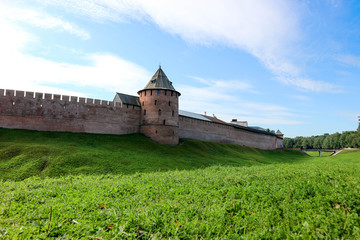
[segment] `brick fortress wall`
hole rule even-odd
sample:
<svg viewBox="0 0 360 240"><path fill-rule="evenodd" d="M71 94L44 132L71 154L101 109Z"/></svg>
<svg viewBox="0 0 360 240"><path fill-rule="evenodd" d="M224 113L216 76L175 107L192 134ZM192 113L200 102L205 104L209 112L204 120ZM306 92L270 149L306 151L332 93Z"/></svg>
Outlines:
<svg viewBox="0 0 360 240"><path fill-rule="evenodd" d="M182 138L196 139L196 140L216 142L227 143L242 145L263 149L272 149L279 148L283 146L283 140L275 136L262 133L259 133L236 128L230 125L223 124L211 122L190 118L183 116L179 116L179 137Z"/></svg>
<svg viewBox="0 0 360 240"><path fill-rule="evenodd" d="M52 94L17 91L0 89L0 127L18 129L25 129L47 131L82 132L91 133L114 134L132 134L140 132L141 107L130 105L121 105L118 103L96 99ZM229 125L211 122L190 118L183 116L179 116L179 129L175 126L169 126L178 129L180 138L186 138L207 141L237 144L264 149L274 149L278 147L283 147L283 140L272 135L263 134L239 129ZM158 134L164 134L161 130ZM178 116L177 110L175 115Z"/></svg>
<svg viewBox="0 0 360 240"><path fill-rule="evenodd" d="M140 119L140 107L129 105L121 105L117 103L96 99L78 97L52 94L28 92L0 89L0 127L18 129L27 129L45 131L56 131L79 132L111 134L128 134L139 133Z"/></svg>
<svg viewBox="0 0 360 240"><path fill-rule="evenodd" d="M151 139L164 144L177 145L179 141L178 128L178 121L179 117L178 112L178 101L179 97L177 91L167 90L153 90L144 90L140 91L140 101L142 108L141 121L141 125L140 132Z"/></svg>

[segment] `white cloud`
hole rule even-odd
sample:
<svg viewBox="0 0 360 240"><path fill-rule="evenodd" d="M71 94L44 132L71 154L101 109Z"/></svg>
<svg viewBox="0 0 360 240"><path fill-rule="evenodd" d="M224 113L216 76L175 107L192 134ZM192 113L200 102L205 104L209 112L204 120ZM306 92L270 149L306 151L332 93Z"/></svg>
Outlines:
<svg viewBox="0 0 360 240"><path fill-rule="evenodd" d="M360 68L360 56L357 56L348 54L346 55L340 55L335 58L340 62L345 64L348 65L358 68Z"/></svg>
<svg viewBox="0 0 360 240"><path fill-rule="evenodd" d="M180 109L196 112L203 114L205 111L209 115L215 114L219 118L226 121L229 121L234 118L241 120L247 120L252 125L261 124L289 124L289 125L302 123L303 122L293 119L301 116L294 114L292 110L282 106L261 102L250 101L241 97L241 94L234 94L234 92L244 91L247 92L252 92L253 88L250 84L240 81L230 81L230 83L224 80L213 80L196 77L191 77L205 85L198 87L183 85L176 86L177 88L182 94L180 104Z"/></svg>
<svg viewBox="0 0 360 240"><path fill-rule="evenodd" d="M69 85L80 87L92 87L104 91L112 92L113 93L117 91L125 93L134 94L143 87L144 79L148 79L152 76L147 70L133 63L112 55L106 54L84 54L82 57L91 63L87 65L72 64L61 62L57 62L29 55L22 52L28 42L35 38L32 34L21 29L16 25L3 19L0 22L0 32L5 33L0 39L0 64L2 67L0 74L1 88L20 90L56 93L77 95L84 96L84 93L68 91L54 86Z"/></svg>
<svg viewBox="0 0 360 240"><path fill-rule="evenodd" d="M230 92L235 91L245 91L253 93L258 93L251 84L246 81L234 80L227 80L211 79L207 79L199 77L193 76L188 76L191 78L197 81L202 83L208 87L206 88L212 88L212 90L221 91L226 91Z"/></svg>
<svg viewBox="0 0 360 240"><path fill-rule="evenodd" d="M302 101L308 101L311 99L307 96L301 95L296 95L292 96L294 99Z"/></svg>
<svg viewBox="0 0 360 240"><path fill-rule="evenodd" d="M208 45L215 44L220 44L244 50L254 56L280 80L288 85L307 91L316 91L335 92L336 86L320 81L305 79L302 75L302 70L295 63L296 56L302 51L293 46L302 34L300 24L302 11L301 5L289 0L275 0L271 1L265 0L254 1L248 0L241 1L233 0L199 0L195 1L191 0L172 1L164 0L151 1L145 0L108 0L100 2L95 0L42 0L37 2L54 6L61 6L66 10L98 20L123 21L127 19L154 22L167 32L181 36L186 41Z"/></svg>
<svg viewBox="0 0 360 240"><path fill-rule="evenodd" d="M54 17L40 11L41 10L36 10L16 8L11 7L0 4L0 12L1 18L9 21L19 22L32 25L36 27L47 29L53 29L67 32L80 38L84 40L90 39L90 34L85 30L79 27L72 23L65 21L58 17Z"/></svg>
<svg viewBox="0 0 360 240"><path fill-rule="evenodd" d="M248 0L241 1L235 0L196 0L179 0L175 1L161 0L154 1L144 0L106 0L102 1L92 0L33 0L47 7L61 7L66 11L98 21L111 21L120 22L132 20L153 22L169 33L178 35L190 42L209 45L220 44L243 50L253 55L282 82L299 89L309 91L337 92L338 87L323 81L319 81L304 78L302 70L295 62L304 60L300 56L302 52L296 42L301 39L302 31L301 23L303 11L303 5L291 0L260 0L256 1ZM61 26L65 30L73 34L81 36L86 39L87 35L74 26L57 20L50 21L49 27ZM41 19L38 17L31 17L31 19ZM39 21L33 21L35 25Z"/></svg>
<svg viewBox="0 0 360 240"><path fill-rule="evenodd" d="M344 92L344 91L341 86L340 86L330 83L322 81L315 81L310 79L304 78L290 78L280 77L279 79L286 84L295 86L302 90L309 90L315 92L323 92L336 93L340 93Z"/></svg>

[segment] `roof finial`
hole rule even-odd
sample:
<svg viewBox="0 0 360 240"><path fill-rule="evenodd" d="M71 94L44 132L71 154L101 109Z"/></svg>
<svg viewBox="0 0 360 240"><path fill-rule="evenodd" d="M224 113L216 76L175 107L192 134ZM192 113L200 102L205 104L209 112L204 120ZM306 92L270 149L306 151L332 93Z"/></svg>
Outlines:
<svg viewBox="0 0 360 240"><path fill-rule="evenodd" d="M159 69L161 69L161 62L159 65Z"/></svg>

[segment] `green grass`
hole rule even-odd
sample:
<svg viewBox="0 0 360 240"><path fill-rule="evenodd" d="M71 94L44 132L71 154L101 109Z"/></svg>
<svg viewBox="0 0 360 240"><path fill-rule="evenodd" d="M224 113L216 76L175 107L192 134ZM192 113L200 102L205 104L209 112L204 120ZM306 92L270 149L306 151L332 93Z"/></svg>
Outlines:
<svg viewBox="0 0 360 240"><path fill-rule="evenodd" d="M279 150L267 151L235 145L206 142L191 140L182 140L179 146L169 146L156 143L141 135L126 135L121 136L73 133L46 132L0 129L0 179L22 180L32 176L48 177L57 177L69 175L133 174L137 172L146 172L193 169L203 168L215 165L230 166L247 166L302 161L308 160L303 154L295 151Z"/></svg>
<svg viewBox="0 0 360 240"><path fill-rule="evenodd" d="M43 170L22 181L0 180L0 239L137 239L290 239L356 239L360 237L360 151L345 151L333 157L315 158L294 151L264 151L231 145L184 140L180 146L172 147L156 144L138 135L130 136L114 136L2 130L0 161L10 162L31 156L35 165L40 165ZM137 165L145 167L135 173L104 168L99 171L95 166L111 155L117 168L126 156L130 167L135 171ZM64 176L51 178L43 172L65 156L73 158L58 165L66 170ZM12 170L21 173L35 169L29 160L24 164L19 160ZM75 156L81 156L88 150L94 153L97 148L96 160L89 155L78 162ZM155 158L168 166L160 169L155 164ZM44 165L35 161L46 156L48 162ZM87 167L85 176L75 169ZM184 170L173 170L180 164ZM3 133L9 133L6 138ZM139 162L134 165L131 161ZM161 159L155 155L160 154Z"/></svg>

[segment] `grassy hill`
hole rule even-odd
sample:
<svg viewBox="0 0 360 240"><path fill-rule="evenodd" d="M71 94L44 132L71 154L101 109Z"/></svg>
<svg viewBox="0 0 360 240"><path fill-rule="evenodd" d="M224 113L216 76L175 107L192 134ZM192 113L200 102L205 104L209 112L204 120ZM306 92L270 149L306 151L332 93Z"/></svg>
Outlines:
<svg viewBox="0 0 360 240"><path fill-rule="evenodd" d="M127 136L118 136L40 132L0 129L0 175L4 179L27 179L20 181L0 180L0 238L7 239L179 239L356 239L360 237L360 151L345 151L333 157L310 157L298 152L278 150L266 151L232 145L183 140L181 145L172 147L157 144L139 135Z"/></svg>
<svg viewBox="0 0 360 240"><path fill-rule="evenodd" d="M307 159L304 155L293 151L279 150L267 151L235 145L214 143L189 140L182 140L179 146L167 146L156 143L139 134L122 136L75 133L47 132L0 129L0 179L22 180L31 176L53 177L82 174L88 175L101 174L132 174L138 172L150 172L157 171L193 169L208 167L213 165L232 166L248 166L303 161Z"/></svg>

